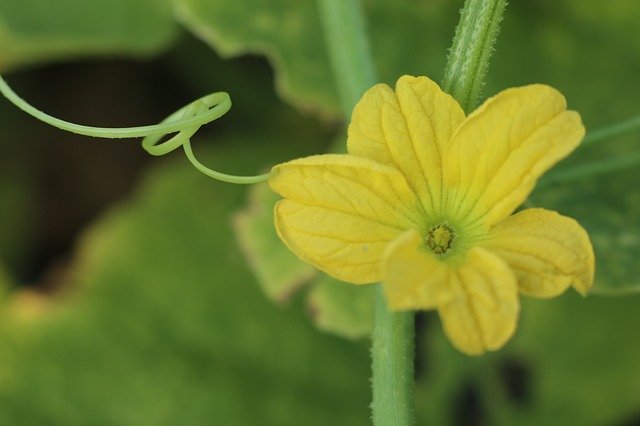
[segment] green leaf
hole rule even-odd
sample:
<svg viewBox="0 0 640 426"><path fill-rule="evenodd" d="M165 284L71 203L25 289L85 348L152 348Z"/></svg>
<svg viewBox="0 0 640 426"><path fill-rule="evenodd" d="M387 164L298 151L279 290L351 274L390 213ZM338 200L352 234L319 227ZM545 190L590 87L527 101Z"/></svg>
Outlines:
<svg viewBox="0 0 640 426"><path fill-rule="evenodd" d="M246 196L243 187L213 182L192 169L181 156L150 175L130 203L106 215L82 240L73 274L76 278L73 297L57 302L58 309L26 324L5 318L0 323L2 348L0 359L0 423L20 425L151 424L299 425L302 418L309 425L343 424L366 425L369 419L368 355L366 345L350 343L315 331L298 306L284 311L265 300L247 270L232 233L231 216ZM222 163L231 168L248 167L258 169L277 156L275 140L255 131L217 139L226 141L208 155L201 155L207 163Z"/></svg>
<svg viewBox="0 0 640 426"><path fill-rule="evenodd" d="M96 0L92 1L76 0L57 0L53 2L42 0L3 0L0 5L0 70L25 64L86 55L104 54L125 54L135 56L144 56L155 53L167 47L176 36L176 26L173 20L171 2L167 0Z"/></svg>
<svg viewBox="0 0 640 426"><path fill-rule="evenodd" d="M275 203L280 197L271 190L267 184L253 186L249 191L249 205L242 211L237 213L234 221L239 242L248 261L259 283L269 298L281 303L289 300L292 294L317 274L317 270L311 266L297 259L279 239L274 226L273 215L273 208Z"/></svg>
<svg viewBox="0 0 640 426"><path fill-rule="evenodd" d="M339 116L340 112L336 89L321 30L319 15L314 1L284 0L274 0L267 2L259 0L238 0L231 3L200 0L176 0L178 18L197 35L226 57L250 53L266 55L276 71L276 86L284 99L304 110L318 110L324 115ZM393 82L402 74L414 73L441 76L448 44L457 18L457 4L443 0L427 2L375 0L367 3L373 49L381 80ZM416 53L416 44L420 44L420 51Z"/></svg>
<svg viewBox="0 0 640 426"><path fill-rule="evenodd" d="M314 1L276 0L267 2L255 0L239 0L231 3L201 0L176 0L178 19L205 41L210 44L224 57L236 56L248 53L256 53L264 55L268 58L276 72L276 85L283 98L303 108L310 106L333 112L337 111L337 95L332 81L315 3Z"/></svg>
<svg viewBox="0 0 640 426"><path fill-rule="evenodd" d="M357 286L337 280L327 275L323 275L312 283L308 298L307 305L313 321L319 329L344 337L355 339L370 336L373 325L374 295L374 285Z"/></svg>

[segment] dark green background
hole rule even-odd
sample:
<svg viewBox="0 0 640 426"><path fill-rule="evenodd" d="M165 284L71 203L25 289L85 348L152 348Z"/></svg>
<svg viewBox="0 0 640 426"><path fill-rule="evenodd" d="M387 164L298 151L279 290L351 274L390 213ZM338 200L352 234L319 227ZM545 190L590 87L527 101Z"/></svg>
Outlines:
<svg viewBox="0 0 640 426"><path fill-rule="evenodd" d="M272 196L255 188L251 206L246 188L211 181L191 168L179 152L162 159L147 159L136 141L95 141L47 128L0 99L0 286L0 425L356 425L369 423L368 342L363 336L370 325L369 292L319 277L285 252L274 237L269 218ZM337 101L314 1L99 0L3 0L0 4L0 68L20 94L52 114L85 124L123 126L153 123L189 101L212 91L227 90L235 103L230 114L199 131L193 147L204 162L224 172L254 174L280 161L326 150L331 141L344 142ZM637 168L575 182L553 185L534 192L533 203L577 217L590 232L598 260L595 294L584 299L572 293L547 301L525 299L518 334L501 352L477 358L468 358L449 347L435 314L418 315L417 360L417 406L421 424L594 424L633 424L640 420L640 357L638 296L603 296L640 289L640 194ZM542 81L560 89L591 130L640 113L640 3L634 0L534 0L509 4L488 77L485 96L510 86ZM375 60L383 80L391 84L401 74L422 74L440 80L461 2L440 0L365 0ZM638 132L582 149L557 167L565 168L638 150Z"/></svg>

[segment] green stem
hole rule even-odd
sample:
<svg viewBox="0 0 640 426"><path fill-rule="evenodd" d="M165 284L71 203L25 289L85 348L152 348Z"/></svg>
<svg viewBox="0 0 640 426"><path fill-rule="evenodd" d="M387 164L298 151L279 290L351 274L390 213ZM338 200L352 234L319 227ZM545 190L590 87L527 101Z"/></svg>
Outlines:
<svg viewBox="0 0 640 426"><path fill-rule="evenodd" d="M373 374L372 378L373 398L372 409L374 425L380 426L411 425L415 424L414 407L414 312L393 313L388 310L381 283L376 290L375 310L372 349L372 364Z"/></svg>
<svg viewBox="0 0 640 426"><path fill-rule="evenodd" d="M543 177L537 185L538 188L547 186L554 183L563 183L614 172L640 164L640 153L637 152L611 158L606 158L593 161L583 164L564 169L560 169L551 172ZM591 145L627 132L640 128L640 115L630 119L593 131L589 132L583 141L582 146Z"/></svg>
<svg viewBox="0 0 640 426"><path fill-rule="evenodd" d="M617 289L600 288L599 286L596 286L590 291L589 296L615 297L626 296L634 296L640 294L640 287L638 286L628 287Z"/></svg>
<svg viewBox="0 0 640 426"><path fill-rule="evenodd" d="M392 313L387 308L380 284L377 290L374 325L372 339L372 413L374 426L408 426L414 424L414 385L413 370L414 348L414 313ZM361 6L357 0L318 0L318 5L321 16L329 54L335 78L339 91L345 119L349 120L352 109L365 91L376 83L376 75L367 40Z"/></svg>
<svg viewBox="0 0 640 426"><path fill-rule="evenodd" d="M602 128L591 131L587 134L582 143L582 146L587 146L601 141L636 129L640 129L640 114L630 119Z"/></svg>
<svg viewBox="0 0 640 426"><path fill-rule="evenodd" d="M640 164L640 152L633 153L606 159L598 160L551 173L541 178L537 186L539 188L545 187L555 183L563 183L571 181L579 180L598 175L614 172Z"/></svg>
<svg viewBox="0 0 640 426"><path fill-rule="evenodd" d="M365 21L359 0L318 0L318 6L324 30L325 39L336 84L338 89L345 119L349 120L352 110L365 91L377 83L377 78L371 55L365 28Z"/></svg>
<svg viewBox="0 0 640 426"><path fill-rule="evenodd" d="M473 110L478 103L489 63L490 57L492 53L506 4L506 0L467 0L461 12L460 20L456 30L445 71L443 83L443 89L454 97L466 112Z"/></svg>

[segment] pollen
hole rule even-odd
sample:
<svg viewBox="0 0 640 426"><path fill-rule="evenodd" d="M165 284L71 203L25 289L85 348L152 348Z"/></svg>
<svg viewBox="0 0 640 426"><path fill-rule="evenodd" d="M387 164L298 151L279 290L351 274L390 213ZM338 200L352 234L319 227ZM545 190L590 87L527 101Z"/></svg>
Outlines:
<svg viewBox="0 0 640 426"><path fill-rule="evenodd" d="M446 254L451 248L455 239L455 234L452 228L447 223L441 223L443 224L436 225L430 228L425 239L425 242L428 248L434 253L438 255Z"/></svg>

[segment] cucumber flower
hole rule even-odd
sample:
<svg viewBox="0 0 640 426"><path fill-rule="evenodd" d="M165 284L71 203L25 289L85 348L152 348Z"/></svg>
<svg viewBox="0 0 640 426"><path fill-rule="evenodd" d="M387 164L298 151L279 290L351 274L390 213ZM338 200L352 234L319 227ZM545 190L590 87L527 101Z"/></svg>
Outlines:
<svg viewBox="0 0 640 426"><path fill-rule="evenodd" d="M541 298L555 297L571 287L584 295L590 290L594 274L594 253L587 233L575 220L545 209L532 208L513 213L527 198L539 177L578 146L585 132L578 113L566 110L566 99L552 87L538 84L504 90L466 117L458 103L427 77L402 76L394 89L380 83L366 92L353 111L347 142L348 154L313 155L275 166L269 186L284 198L275 206L275 224L281 240L300 258L338 279L355 284L382 282L388 306L393 310L438 310L445 332L455 347L470 355L501 348L515 332L520 308L518 293Z"/></svg>

